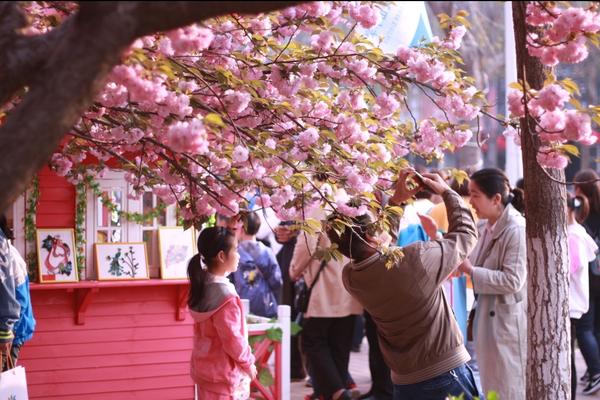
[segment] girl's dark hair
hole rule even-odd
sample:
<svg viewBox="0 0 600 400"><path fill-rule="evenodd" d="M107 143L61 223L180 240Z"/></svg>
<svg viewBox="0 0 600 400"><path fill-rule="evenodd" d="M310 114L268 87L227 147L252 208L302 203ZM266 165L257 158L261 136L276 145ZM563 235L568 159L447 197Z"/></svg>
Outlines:
<svg viewBox="0 0 600 400"><path fill-rule="evenodd" d="M14 240L14 236L12 231L8 226L8 222L6 217L4 214L0 214L0 228L3 232L7 239L12 240L10 241Z"/></svg>
<svg viewBox="0 0 600 400"><path fill-rule="evenodd" d="M522 213L525 211L524 202L524 191L518 188L511 189L508 178L502 170L495 168L485 168L473 173L470 178L488 198L491 198L497 194L501 194L501 201L504 206L511 204L517 210Z"/></svg>
<svg viewBox="0 0 600 400"><path fill-rule="evenodd" d="M193 309L196 308L202 299L204 290L204 285L207 272L211 270L213 260L221 251L228 253L235 244L235 235L225 227L210 227L204 229L200 234L197 241L197 246L199 253L194 256L189 262L187 271L190 282L190 289L188 299L188 306ZM202 264L206 265L206 271L203 267Z"/></svg>
<svg viewBox="0 0 600 400"><path fill-rule="evenodd" d="M243 218L244 225L243 225L245 233L249 235L256 235L259 230L261 225L261 221L259 215L255 212L251 212L244 215Z"/></svg>
<svg viewBox="0 0 600 400"><path fill-rule="evenodd" d="M583 223L589 214L589 202L585 196L576 196L567 191L567 206L569 210L575 212L575 218L578 223Z"/></svg>
<svg viewBox="0 0 600 400"><path fill-rule="evenodd" d="M600 183L598 174L593 169L584 169L576 174L574 178L575 186L578 187L589 202L590 211L596 214L600 214Z"/></svg>

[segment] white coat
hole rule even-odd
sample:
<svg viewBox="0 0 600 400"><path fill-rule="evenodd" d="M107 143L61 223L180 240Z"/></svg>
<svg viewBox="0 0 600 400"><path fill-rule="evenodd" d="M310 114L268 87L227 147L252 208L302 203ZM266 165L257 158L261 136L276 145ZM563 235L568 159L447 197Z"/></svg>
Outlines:
<svg viewBox="0 0 600 400"><path fill-rule="evenodd" d="M500 399L515 400L525 400L526 396L527 316L527 306L525 220L512 206L508 205L494 227L491 238L486 244L483 239L487 221L479 221L479 240L469 259L474 267L472 275L474 293L478 295L473 330L477 360L479 365L482 388L485 394L492 390L497 392Z"/></svg>

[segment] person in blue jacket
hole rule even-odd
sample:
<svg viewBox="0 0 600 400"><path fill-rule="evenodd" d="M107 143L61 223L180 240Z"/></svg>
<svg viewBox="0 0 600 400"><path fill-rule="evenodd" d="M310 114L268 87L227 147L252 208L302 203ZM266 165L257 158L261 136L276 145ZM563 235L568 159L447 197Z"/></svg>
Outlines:
<svg viewBox="0 0 600 400"><path fill-rule="evenodd" d="M12 275L14 280L15 294L16 299L20 307L19 318L14 324L12 331L14 336L10 353L12 360L15 365L19 356L20 349L24 343L32 338L36 322L33 313L30 296L28 272L26 263L17 250L11 243L14 238L12 232L8 227L6 216L1 214L0 219L0 229L7 240L11 258L10 262Z"/></svg>
<svg viewBox="0 0 600 400"><path fill-rule="evenodd" d="M254 211L242 217L244 224L239 240L238 251L240 255L239 267L232 275L236 290L242 299L249 299L250 307L250 313L257 315L271 318L277 315L278 300L282 284L282 277L280 268L271 248L256 240L256 235L260 227L260 218Z"/></svg>
<svg viewBox="0 0 600 400"><path fill-rule="evenodd" d="M5 234L3 229L0 229L0 353L3 359L10 353L11 345L14 339L13 328L15 323L19 318L20 306L15 293L15 283L12 264L12 258L9 241ZM7 368L3 365L3 370Z"/></svg>

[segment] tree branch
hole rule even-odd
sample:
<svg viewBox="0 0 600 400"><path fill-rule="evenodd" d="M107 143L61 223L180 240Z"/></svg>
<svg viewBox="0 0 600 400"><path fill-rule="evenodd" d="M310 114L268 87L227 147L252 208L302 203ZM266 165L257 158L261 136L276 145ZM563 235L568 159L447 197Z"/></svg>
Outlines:
<svg viewBox="0 0 600 400"><path fill-rule="evenodd" d="M15 73L17 84L0 86L0 99L5 101L27 83L29 90L19 105L12 110L0 129L0 145L5 155L0 162L0 179L3 183L3 190L0 196L0 211L4 211L26 187L28 183L58 147L60 141L77 121L103 87L105 78L120 61L121 54L132 41L141 36L163 30L172 29L215 16L231 13L257 13L270 11L300 3L296 2L82 2L79 12L70 17L56 30L21 44L23 55L35 48L42 49L36 56L44 60L30 63L27 74L21 77L9 68L0 66L0 83L14 78L8 72ZM15 30L22 24L14 5L0 3L0 22L11 21L0 29L0 53L14 51L15 46L10 44L11 40L17 38ZM19 58L15 58L14 65L27 65Z"/></svg>

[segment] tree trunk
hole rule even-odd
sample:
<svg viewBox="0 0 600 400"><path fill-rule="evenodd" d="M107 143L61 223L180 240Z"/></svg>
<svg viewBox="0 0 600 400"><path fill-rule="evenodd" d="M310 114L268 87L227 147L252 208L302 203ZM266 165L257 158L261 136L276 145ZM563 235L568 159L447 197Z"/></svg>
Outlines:
<svg viewBox="0 0 600 400"><path fill-rule="evenodd" d="M568 260L565 206L566 194L565 186L550 179L536 161L536 156L539 143L531 118L521 120L521 139L523 155L527 229L528 291L528 335L527 400L551 399L556 400L570 399L570 358L568 290ZM512 2L517 59L517 68L519 81L526 80L532 88L537 89L543 87L544 75L544 68L537 58L529 56L525 45L527 28L525 20L527 2ZM560 170L550 170L549 175L558 180L564 181L564 172Z"/></svg>

